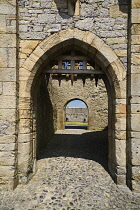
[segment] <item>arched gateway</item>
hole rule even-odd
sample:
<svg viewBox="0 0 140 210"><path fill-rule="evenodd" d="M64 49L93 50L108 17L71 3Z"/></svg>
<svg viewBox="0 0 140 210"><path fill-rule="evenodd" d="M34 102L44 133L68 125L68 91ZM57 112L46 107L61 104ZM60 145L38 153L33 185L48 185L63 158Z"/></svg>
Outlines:
<svg viewBox="0 0 140 210"><path fill-rule="evenodd" d="M126 70L112 49L104 43L101 39L91 32L82 31L77 29L68 29L52 35L39 43L30 55L21 66L19 72L19 118L18 151L18 166L19 180L22 182L26 182L36 170L36 164L37 152L36 154L37 137L36 122L37 116L36 112L37 106L38 89L43 80L45 73L44 69L49 63L51 59L65 52L66 50L71 49L77 50L96 62L101 68L104 73L103 77L102 77L105 83L108 94L108 142L109 146L108 163L110 172L117 184L126 184L126 111Z"/></svg>

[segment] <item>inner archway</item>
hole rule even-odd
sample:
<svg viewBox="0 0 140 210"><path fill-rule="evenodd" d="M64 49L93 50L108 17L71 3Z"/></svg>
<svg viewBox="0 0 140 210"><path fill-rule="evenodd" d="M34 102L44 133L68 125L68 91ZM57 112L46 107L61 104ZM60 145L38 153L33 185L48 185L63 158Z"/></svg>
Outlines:
<svg viewBox="0 0 140 210"><path fill-rule="evenodd" d="M86 104L86 103L79 99L74 99L70 101L65 105L65 129L69 129L73 128L78 129L88 129L88 108Z"/></svg>
<svg viewBox="0 0 140 210"><path fill-rule="evenodd" d="M28 135L22 128L19 136L19 162L18 160L19 165L20 177L28 176L33 170L33 167L35 171L36 150L37 140L36 136L37 132L36 128L37 112L37 97L39 89L44 77L44 71L50 64L51 58L55 58L56 55L62 55L62 53L66 51L66 49L70 48L78 50L89 57L97 63L101 67L104 72L104 76L102 77L105 83L107 89L108 95L109 110L108 111L108 132L109 150L108 161L110 172L116 181L116 182L124 184L125 180L125 136L120 135L126 130L125 123L124 125L125 114L121 108L123 104L125 107L125 84L124 80L125 74L125 70L123 66L115 54L105 43L92 33L87 33L79 30L77 31L73 30L67 31L68 30L55 34L40 43L29 57L24 63L21 69L23 72L23 68L27 76L27 80L22 80L22 75L20 82L20 90L21 92L19 102L20 109L30 110L31 117L29 118L23 116L23 120L20 120L20 128L30 125L28 128ZM56 128L55 122L57 122L57 115L54 108L53 110L53 114L56 114L56 119L53 115L53 124L54 132ZM23 148L25 147L25 143L28 148L23 155ZM63 112L59 109L59 115L63 117ZM20 139L27 139L24 142Z"/></svg>

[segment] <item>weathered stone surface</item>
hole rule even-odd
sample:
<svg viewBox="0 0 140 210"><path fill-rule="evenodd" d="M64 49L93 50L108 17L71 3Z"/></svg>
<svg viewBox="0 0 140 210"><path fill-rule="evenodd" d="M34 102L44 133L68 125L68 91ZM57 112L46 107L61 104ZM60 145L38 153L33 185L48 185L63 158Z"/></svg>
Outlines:
<svg viewBox="0 0 140 210"><path fill-rule="evenodd" d="M132 44L134 45L136 45L140 44L140 35L133 35L131 36L132 40Z"/></svg>
<svg viewBox="0 0 140 210"><path fill-rule="evenodd" d="M64 86L57 96L46 101L46 95L49 93L53 95L58 91L58 84L47 92L45 88L41 89L37 99L38 91L44 67L48 64L53 55L60 54L67 49L75 49L88 55L100 65L109 79L105 82L107 87L107 91L102 89L102 85L89 92L93 85L85 84L87 95L83 94L82 83L78 87L78 82L74 85L82 94L81 99L86 99L88 104L90 104L90 99L93 103L89 107L89 126L96 130L107 124L107 108L104 97L106 92L108 91L109 104L108 108L109 112L109 137L111 156L111 160L109 163L113 169L112 175L117 175L116 171L119 167L117 179L119 184L125 184L126 177L131 181L133 190L138 191L139 187L139 174L137 169L134 175L130 173L125 176L126 170L121 169L121 158L124 164L125 149L123 144L128 136L127 149L131 147L131 142L132 138L139 139L139 123L140 116L139 111L140 100L139 81L140 70L139 66L140 60L140 4L138 0L132 0L132 8L129 7L129 1L125 0L114 1L94 0L79 0L75 1L55 0L18 0L1 0L0 3L0 119L0 139L3 145L1 145L1 151L10 149L10 145L14 143L18 135L20 144L20 155L15 163L15 174L17 174L17 162L19 162L19 175L22 170L26 175L33 163L36 156L36 146L40 146L36 138L42 139L42 142L60 126L63 127L64 115L62 108L60 105L63 101L63 90L69 96L68 99L76 93L78 98L80 95L77 91L69 94L70 82L68 88ZM139 160L137 148L139 144L136 140L133 144L133 151L128 151L129 154L127 159L130 169L137 166L131 166L131 154L136 165ZM2 182L10 183L14 186L15 179L14 174L8 179L7 171L12 169L5 168L6 174ZM8 166L8 160L4 161L5 153L1 158L1 164ZM51 108L51 103L58 108L58 116L56 111L52 112ZM124 208L121 206L111 207L107 204L99 208ZM36 132L36 122L43 127ZM119 140L123 142L120 158L119 155L120 147ZM13 158L9 152L9 165L12 164ZM18 150L16 145L15 150L15 161L17 158ZM41 114L43 120L38 123L38 118ZM98 107L95 104L97 97L99 98ZM28 176L23 176L24 181L28 181ZM114 166L115 159L119 165ZM129 9L129 13L132 17L128 17L128 7ZM47 110L51 111L47 116ZM125 104L128 103L127 110ZM129 205L127 209L132 209ZM35 114L36 110L40 112ZM126 133L126 124L128 131ZM113 141L116 137L116 142ZM57 126L57 119L59 122ZM117 151L117 158L115 153ZM17 127L16 123L19 123Z"/></svg>
<svg viewBox="0 0 140 210"><path fill-rule="evenodd" d="M114 44L122 44L126 43L126 38L124 37L119 37L115 38L107 38L106 40L107 44L111 45Z"/></svg>
<svg viewBox="0 0 140 210"><path fill-rule="evenodd" d="M120 5L113 5L115 6L111 6L109 11L110 13L110 17L114 18L121 17L126 17L127 16L128 8L126 5L118 6Z"/></svg>
<svg viewBox="0 0 140 210"><path fill-rule="evenodd" d="M8 95L6 96L10 95L8 96L12 95L14 96L15 94L16 96L16 83L14 82L4 82L3 85L3 95Z"/></svg>
<svg viewBox="0 0 140 210"><path fill-rule="evenodd" d="M137 166L139 166L140 160L140 140L138 139L133 139L131 140L132 148L132 165ZM137 175L138 177L138 174Z"/></svg>
<svg viewBox="0 0 140 210"><path fill-rule="evenodd" d="M16 96L6 96L0 95L0 102L1 100L0 107L2 109L7 109L16 108Z"/></svg>
<svg viewBox="0 0 140 210"><path fill-rule="evenodd" d="M138 35L139 33L140 35L140 24L133 24L132 27L132 34Z"/></svg>
<svg viewBox="0 0 140 210"><path fill-rule="evenodd" d="M7 122L14 122L16 119L16 113L15 109L11 108L13 109L6 109L2 108L4 109L0 109L0 119Z"/></svg>
<svg viewBox="0 0 140 210"><path fill-rule="evenodd" d="M14 143L16 140L15 139L15 135L0 135L0 143L8 143L6 144L10 143Z"/></svg>
<svg viewBox="0 0 140 210"><path fill-rule="evenodd" d="M11 151L15 150L15 143L10 143L8 144L0 144L0 150L3 151Z"/></svg>
<svg viewBox="0 0 140 210"><path fill-rule="evenodd" d="M125 166L126 164L126 141L122 140L115 140L116 155L116 164L121 166Z"/></svg>
<svg viewBox="0 0 140 210"><path fill-rule="evenodd" d="M14 34L0 34L0 46L3 46L4 48L7 47L16 47L16 35Z"/></svg>
<svg viewBox="0 0 140 210"><path fill-rule="evenodd" d="M15 172L15 170L14 166L7 166L3 165L5 166L0 166L0 177L6 177L7 174L7 177L13 177Z"/></svg>
<svg viewBox="0 0 140 210"><path fill-rule="evenodd" d="M136 8L132 9L132 23L140 23L140 14L139 16L140 12L140 8Z"/></svg>
<svg viewBox="0 0 140 210"><path fill-rule="evenodd" d="M8 151L6 147L5 146L6 150L6 151L2 151L0 154L0 165L7 166L12 165L10 166L14 166L15 162L15 154L14 153L10 153L9 150Z"/></svg>
<svg viewBox="0 0 140 210"><path fill-rule="evenodd" d="M139 0L133 0L132 3L132 8L140 8L140 4Z"/></svg>
<svg viewBox="0 0 140 210"><path fill-rule="evenodd" d="M140 113L136 114L131 114L131 127L132 131L140 131Z"/></svg>
<svg viewBox="0 0 140 210"><path fill-rule="evenodd" d="M120 49L116 49L115 52L117 55L117 56L122 57L126 57L127 55L127 50L122 49L118 50Z"/></svg>
<svg viewBox="0 0 140 210"><path fill-rule="evenodd" d="M135 96L136 95L140 95L140 89L137 87L139 87L140 75L140 74L132 74L131 79L132 83L131 84L132 90L131 94ZM133 56L133 64L134 62L138 64L138 60L140 59L140 55L139 54L137 58L137 54L135 58Z"/></svg>

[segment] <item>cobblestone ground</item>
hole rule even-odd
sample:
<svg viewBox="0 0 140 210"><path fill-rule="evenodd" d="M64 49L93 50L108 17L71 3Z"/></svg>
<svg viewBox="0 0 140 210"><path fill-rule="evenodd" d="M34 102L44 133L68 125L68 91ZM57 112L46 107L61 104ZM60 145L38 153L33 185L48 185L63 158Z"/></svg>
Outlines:
<svg viewBox="0 0 140 210"><path fill-rule="evenodd" d="M47 149L38 161L38 170L36 174L27 185L20 185L12 192L2 192L0 200L0 209L5 210L34 210L32 209L43 210L47 209L54 210L84 210L105 209L109 210L116 209L122 210L123 209L140 209L140 195L131 193L129 189L125 187L117 187L110 176L107 169L106 146L106 140L107 132L93 132L82 130L66 130L64 131L58 131L50 142Z"/></svg>

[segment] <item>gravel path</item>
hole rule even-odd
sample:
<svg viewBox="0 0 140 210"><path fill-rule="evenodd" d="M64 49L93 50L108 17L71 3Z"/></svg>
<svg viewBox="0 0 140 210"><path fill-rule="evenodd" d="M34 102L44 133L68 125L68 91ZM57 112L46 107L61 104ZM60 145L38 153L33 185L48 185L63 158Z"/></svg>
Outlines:
<svg viewBox="0 0 140 210"><path fill-rule="evenodd" d="M35 210L33 209L41 210L88 210L103 209L110 210L114 209L121 210L125 209L128 210L140 209L140 195L132 193L127 187L118 187L113 181L108 172L107 163L107 148L106 146L107 132L93 132L82 130L65 130L63 131L58 131L50 142L47 149L43 152L41 157L38 161L38 171L27 185L20 185L12 192L1 192L0 199L0 210Z"/></svg>

